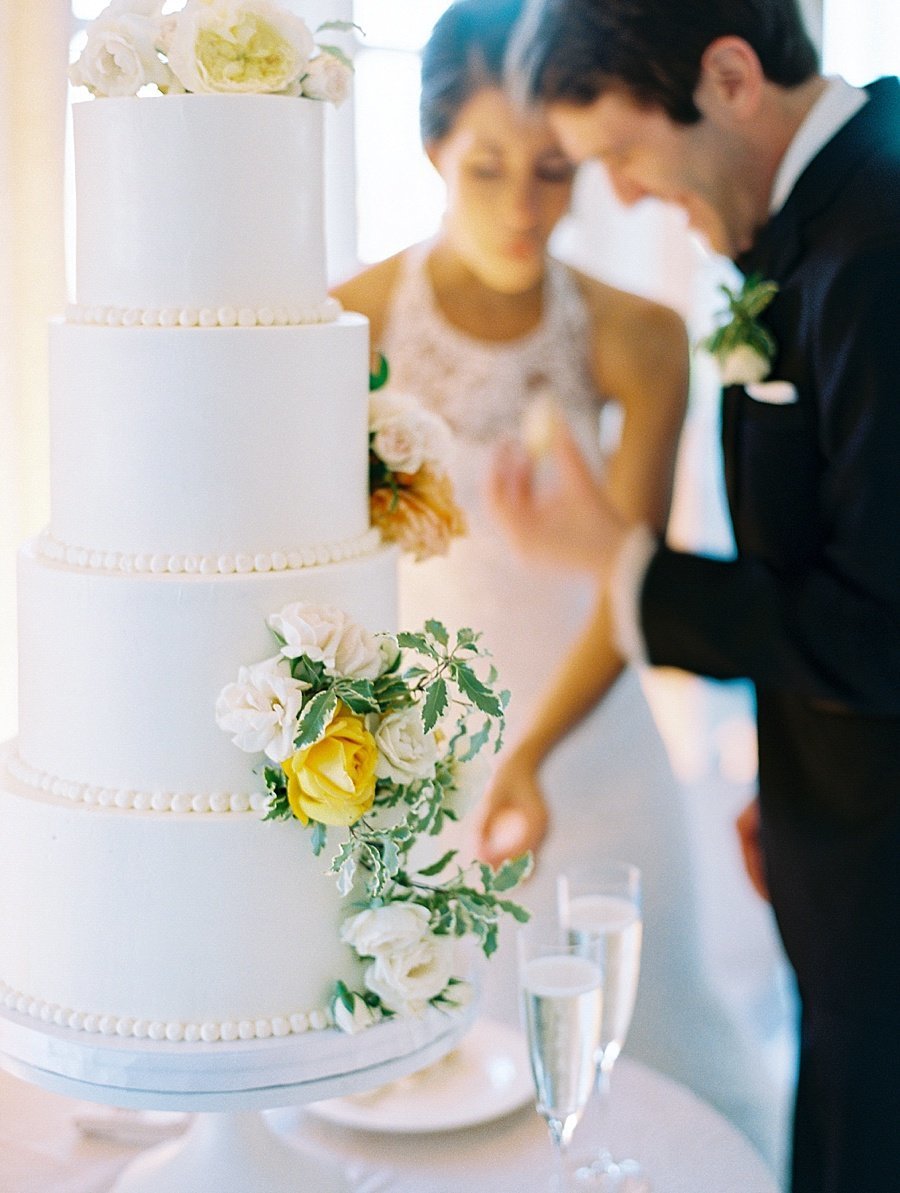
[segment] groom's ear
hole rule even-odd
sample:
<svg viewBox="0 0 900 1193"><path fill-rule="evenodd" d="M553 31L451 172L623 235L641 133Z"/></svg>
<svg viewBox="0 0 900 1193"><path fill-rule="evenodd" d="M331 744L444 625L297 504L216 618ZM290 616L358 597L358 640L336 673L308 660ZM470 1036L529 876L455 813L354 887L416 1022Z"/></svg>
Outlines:
<svg viewBox="0 0 900 1193"><path fill-rule="evenodd" d="M700 75L694 98L696 105L705 116L727 122L734 120L740 122L756 118L762 99L766 79L760 61L755 51L744 39L734 36L725 36L716 39L708 45L701 58Z"/></svg>

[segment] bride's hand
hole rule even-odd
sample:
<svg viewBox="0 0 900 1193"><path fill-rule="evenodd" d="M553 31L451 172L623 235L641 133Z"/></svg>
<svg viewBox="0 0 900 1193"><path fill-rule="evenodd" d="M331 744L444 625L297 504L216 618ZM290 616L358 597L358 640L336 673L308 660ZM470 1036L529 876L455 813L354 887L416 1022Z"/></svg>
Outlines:
<svg viewBox="0 0 900 1193"><path fill-rule="evenodd" d="M538 781L536 768L522 757L512 753L498 767L478 809L474 832L474 846L477 857L495 867L528 851L536 852L546 834L549 824L549 813Z"/></svg>
<svg viewBox="0 0 900 1193"><path fill-rule="evenodd" d="M489 480L488 499L493 513L513 545L523 554L593 574L604 572L626 539L630 528L611 500L604 486L597 481L566 424L558 419L545 458L553 466L553 477L545 484L537 484L535 462L520 446L511 441L502 445L496 454Z"/></svg>

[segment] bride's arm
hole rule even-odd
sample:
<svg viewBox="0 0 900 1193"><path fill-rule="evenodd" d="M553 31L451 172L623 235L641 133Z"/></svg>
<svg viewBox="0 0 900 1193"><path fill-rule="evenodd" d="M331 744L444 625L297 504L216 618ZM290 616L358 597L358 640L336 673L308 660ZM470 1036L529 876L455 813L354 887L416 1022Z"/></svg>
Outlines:
<svg viewBox="0 0 900 1193"><path fill-rule="evenodd" d="M597 389L620 403L624 415L620 442L606 469L608 494L629 524L643 522L660 533L665 529L670 503L676 451L686 404L689 369L686 334L681 320L668 309L594 283L587 283L594 317L592 351ZM600 583L588 619L541 694L520 739L505 750L481 806L475 829L477 854L493 864L539 846L550 820L539 781L539 768L558 743L601 701L623 669L623 661L615 645L607 589Z"/></svg>

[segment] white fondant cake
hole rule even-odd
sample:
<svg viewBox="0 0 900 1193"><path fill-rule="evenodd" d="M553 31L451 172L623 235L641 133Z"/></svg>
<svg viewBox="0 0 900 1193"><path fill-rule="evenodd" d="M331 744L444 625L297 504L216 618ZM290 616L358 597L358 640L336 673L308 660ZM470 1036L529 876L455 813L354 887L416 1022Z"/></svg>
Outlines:
<svg viewBox="0 0 900 1193"><path fill-rule="evenodd" d="M339 937L342 906L324 856L314 858L299 822L263 822L251 764L215 723L216 697L242 666L273 653L265 617L293 601L336 604L372 631L395 631L395 559L368 529L367 325L360 316L333 317L325 297L321 189L321 104L286 96L177 95L90 101L75 112L78 250L74 319L51 327L52 511L48 533L20 554L20 738L6 750L0 805L0 996L6 1005L66 1028L169 1042L267 1037L324 1026L335 980L359 986L360 962Z"/></svg>

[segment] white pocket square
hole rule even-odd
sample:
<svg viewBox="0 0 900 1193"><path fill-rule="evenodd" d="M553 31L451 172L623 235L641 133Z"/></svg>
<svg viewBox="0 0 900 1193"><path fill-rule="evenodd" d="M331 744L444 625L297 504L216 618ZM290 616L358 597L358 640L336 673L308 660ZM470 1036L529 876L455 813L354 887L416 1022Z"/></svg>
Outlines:
<svg viewBox="0 0 900 1193"><path fill-rule="evenodd" d="M753 399L760 402L777 405L787 405L796 403L798 399L798 393L796 388L792 383L784 381L771 381L746 384L744 388L746 393Z"/></svg>

